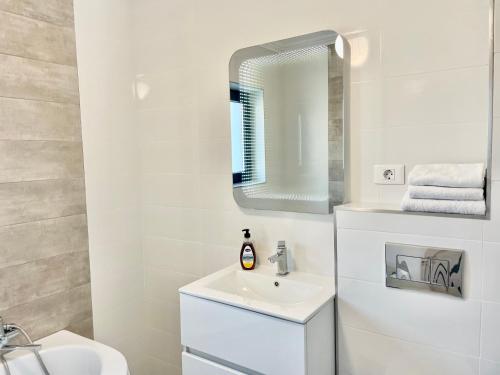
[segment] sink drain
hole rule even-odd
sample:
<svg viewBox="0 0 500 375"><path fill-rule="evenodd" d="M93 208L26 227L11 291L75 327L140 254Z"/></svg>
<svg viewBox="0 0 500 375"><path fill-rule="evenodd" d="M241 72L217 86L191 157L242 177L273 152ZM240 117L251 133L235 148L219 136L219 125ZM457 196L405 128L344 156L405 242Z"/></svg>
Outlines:
<svg viewBox="0 0 500 375"><path fill-rule="evenodd" d="M277 281L274 282L275 287L279 287L280 283Z"/></svg>

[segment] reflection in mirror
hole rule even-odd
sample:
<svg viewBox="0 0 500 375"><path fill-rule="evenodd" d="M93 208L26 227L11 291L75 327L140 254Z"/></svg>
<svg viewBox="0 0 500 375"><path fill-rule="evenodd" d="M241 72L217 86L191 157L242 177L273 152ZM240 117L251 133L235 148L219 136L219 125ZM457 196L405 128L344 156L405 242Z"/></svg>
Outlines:
<svg viewBox="0 0 500 375"><path fill-rule="evenodd" d="M347 164L345 158L347 129L346 125L349 54L343 38L333 31L325 31L236 51L230 62L230 99L233 185L234 197L240 206L250 208L301 212L330 213L334 204L341 204L346 200L345 187Z"/></svg>

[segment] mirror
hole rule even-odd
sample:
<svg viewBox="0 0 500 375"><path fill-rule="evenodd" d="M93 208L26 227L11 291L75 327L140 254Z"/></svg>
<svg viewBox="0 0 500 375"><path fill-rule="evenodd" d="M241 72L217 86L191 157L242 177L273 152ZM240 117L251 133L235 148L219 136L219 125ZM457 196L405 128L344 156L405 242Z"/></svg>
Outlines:
<svg viewBox="0 0 500 375"><path fill-rule="evenodd" d="M230 101L233 189L234 198L241 207L259 209L329 214L335 205L344 203L347 199L348 166L346 161L348 128L349 52L348 44L343 37L333 31L323 31L238 50L233 55L230 62Z"/></svg>

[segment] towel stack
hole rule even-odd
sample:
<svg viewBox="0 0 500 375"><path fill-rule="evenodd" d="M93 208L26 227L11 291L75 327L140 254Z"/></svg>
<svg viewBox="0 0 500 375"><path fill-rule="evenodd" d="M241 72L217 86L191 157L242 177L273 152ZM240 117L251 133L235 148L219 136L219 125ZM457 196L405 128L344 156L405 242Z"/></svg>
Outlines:
<svg viewBox="0 0 500 375"><path fill-rule="evenodd" d="M409 187L408 191L403 199L401 207L406 211L412 211L446 213L473 215L485 215L486 207L484 196L484 191L485 169L483 164L430 164L428 165L418 165L414 167L409 176Z"/></svg>

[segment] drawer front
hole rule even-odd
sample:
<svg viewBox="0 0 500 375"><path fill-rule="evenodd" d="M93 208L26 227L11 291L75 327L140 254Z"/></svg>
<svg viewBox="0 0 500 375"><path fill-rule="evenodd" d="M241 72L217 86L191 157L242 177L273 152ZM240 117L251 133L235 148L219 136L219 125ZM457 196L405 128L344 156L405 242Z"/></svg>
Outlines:
<svg viewBox="0 0 500 375"><path fill-rule="evenodd" d="M305 375L305 326L299 324L200 298L181 294L181 340L183 345L246 368L268 375Z"/></svg>
<svg viewBox="0 0 500 375"><path fill-rule="evenodd" d="M185 375L245 375L240 372L210 361L185 352L182 352L182 374Z"/></svg>

